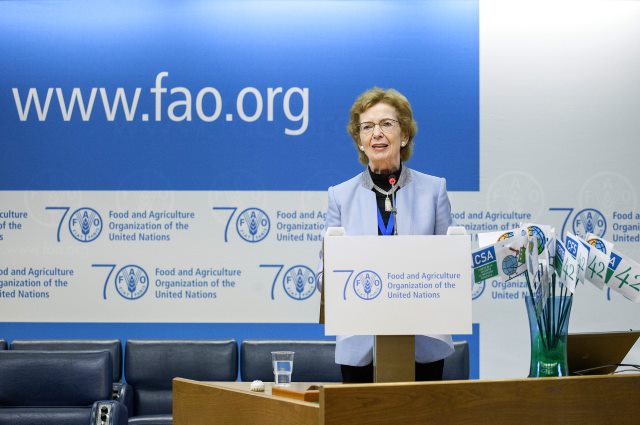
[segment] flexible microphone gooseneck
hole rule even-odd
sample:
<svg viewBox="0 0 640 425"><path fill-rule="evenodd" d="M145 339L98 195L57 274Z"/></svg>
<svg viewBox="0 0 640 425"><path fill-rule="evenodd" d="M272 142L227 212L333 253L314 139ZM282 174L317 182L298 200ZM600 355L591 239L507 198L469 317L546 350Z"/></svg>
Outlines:
<svg viewBox="0 0 640 425"><path fill-rule="evenodd" d="M393 192L392 197L393 202L392 203L391 214L393 214L394 221L394 225L393 234L397 236L397 219L396 198L396 191ZM391 174L388 179L389 184L393 187L397 182L395 175Z"/></svg>

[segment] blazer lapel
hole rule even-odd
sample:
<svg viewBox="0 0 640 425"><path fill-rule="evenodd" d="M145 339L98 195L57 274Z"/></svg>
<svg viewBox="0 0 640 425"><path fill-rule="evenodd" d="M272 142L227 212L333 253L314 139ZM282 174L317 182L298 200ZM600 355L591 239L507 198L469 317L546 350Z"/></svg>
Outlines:
<svg viewBox="0 0 640 425"><path fill-rule="evenodd" d="M378 224L377 223L377 206L375 193L372 190L368 189L361 185L357 189L358 205L357 211L361 212L362 216L357 218L361 225L358 227L359 235L377 235Z"/></svg>
<svg viewBox="0 0 640 425"><path fill-rule="evenodd" d="M413 234L412 217L412 198L415 202L415 197L411 195L415 185L410 182L405 186L403 187L397 192L396 197L398 235L409 235Z"/></svg>

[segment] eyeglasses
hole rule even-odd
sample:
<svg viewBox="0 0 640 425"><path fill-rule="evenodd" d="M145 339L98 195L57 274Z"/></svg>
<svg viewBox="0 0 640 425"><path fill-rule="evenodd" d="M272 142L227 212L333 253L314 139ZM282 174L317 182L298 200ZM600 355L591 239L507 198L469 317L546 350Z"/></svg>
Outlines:
<svg viewBox="0 0 640 425"><path fill-rule="evenodd" d="M363 122L359 124L359 130L361 135L367 135L371 134L374 130L376 125L380 126L381 131L387 134L392 133L399 125L399 121L392 119L384 119L379 121L379 123L369 122Z"/></svg>

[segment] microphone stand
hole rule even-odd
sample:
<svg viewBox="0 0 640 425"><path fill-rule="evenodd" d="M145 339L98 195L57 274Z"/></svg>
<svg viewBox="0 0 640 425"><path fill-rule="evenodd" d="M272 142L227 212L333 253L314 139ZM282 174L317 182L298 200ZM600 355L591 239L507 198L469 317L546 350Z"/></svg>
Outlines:
<svg viewBox="0 0 640 425"><path fill-rule="evenodd" d="M392 195L392 205L391 214L393 215L394 221L394 227L393 232L394 236L398 236L397 225L397 218L396 197L396 191L394 191Z"/></svg>

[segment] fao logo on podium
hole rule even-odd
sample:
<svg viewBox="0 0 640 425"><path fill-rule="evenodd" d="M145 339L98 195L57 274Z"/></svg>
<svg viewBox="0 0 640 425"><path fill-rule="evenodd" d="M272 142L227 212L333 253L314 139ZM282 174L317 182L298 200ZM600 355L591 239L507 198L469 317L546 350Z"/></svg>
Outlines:
<svg viewBox="0 0 640 425"><path fill-rule="evenodd" d="M68 224L71 235L77 240L81 242L90 242L96 239L101 233L103 226L103 222L99 213L95 210L91 208L79 208L71 215Z"/></svg>
<svg viewBox="0 0 640 425"><path fill-rule="evenodd" d="M258 208L247 208L239 214L236 223L236 228L238 233L241 238L248 242L254 243L262 241L268 234L270 230L270 220L267 214L262 210Z"/></svg>
<svg viewBox="0 0 640 425"><path fill-rule="evenodd" d="M149 278L145 270L136 265L128 265L121 268L117 273L115 277L115 283L117 291L123 298L130 300L135 300L140 298L147 292L149 285Z"/></svg>
<svg viewBox="0 0 640 425"><path fill-rule="evenodd" d="M367 301L372 300L378 297L382 291L382 280L378 274L371 270L364 270L356 275L353 282L353 289L356 295L360 298Z"/></svg>

